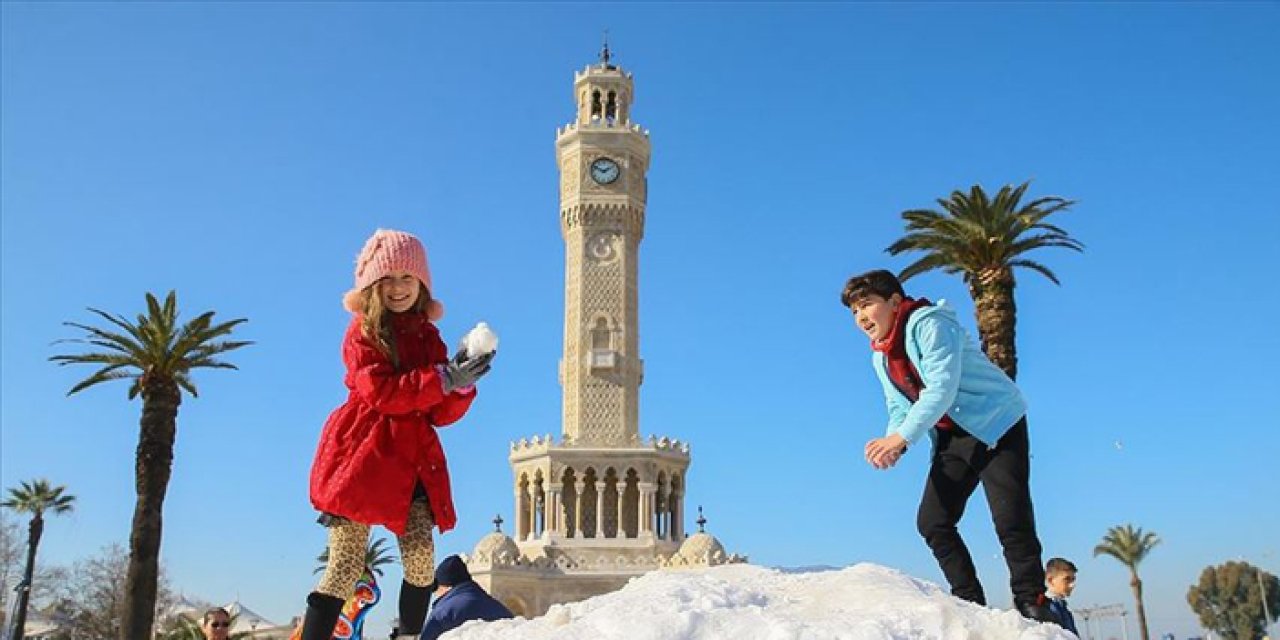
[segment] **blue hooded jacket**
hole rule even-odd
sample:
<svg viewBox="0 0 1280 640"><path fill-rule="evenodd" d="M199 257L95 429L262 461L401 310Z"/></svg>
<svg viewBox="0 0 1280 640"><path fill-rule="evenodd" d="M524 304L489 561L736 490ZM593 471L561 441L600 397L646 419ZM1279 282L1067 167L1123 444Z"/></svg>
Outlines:
<svg viewBox="0 0 1280 640"><path fill-rule="evenodd" d="M907 319L905 344L908 357L919 374L924 386L916 402L912 403L890 380L885 353L873 352L873 365L884 391L889 415L886 435L897 433L913 445L926 435L935 437L934 426L945 414L980 441L992 447L1027 412L1027 404L1015 383L980 350L957 320L954 310L941 300L936 305L920 307Z"/></svg>
<svg viewBox="0 0 1280 640"><path fill-rule="evenodd" d="M489 621L514 617L511 611L471 579L453 587L435 601L420 637L421 640L436 640L439 636L472 620L484 620Z"/></svg>

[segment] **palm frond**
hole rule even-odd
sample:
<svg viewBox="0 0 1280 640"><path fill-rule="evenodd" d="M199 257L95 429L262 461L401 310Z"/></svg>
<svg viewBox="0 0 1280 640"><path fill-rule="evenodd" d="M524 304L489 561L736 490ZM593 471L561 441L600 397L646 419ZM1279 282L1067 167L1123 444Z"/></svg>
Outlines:
<svg viewBox="0 0 1280 640"><path fill-rule="evenodd" d="M954 262L948 256L941 254L931 254L920 259L903 269L898 276L900 281L904 282L917 275L936 269L945 269Z"/></svg>
<svg viewBox="0 0 1280 640"><path fill-rule="evenodd" d="M133 358L125 355L105 353L87 353L85 354L52 356L48 359L60 365L73 364L108 364L116 366L136 366L138 362Z"/></svg>
<svg viewBox="0 0 1280 640"><path fill-rule="evenodd" d="M1017 259L1009 262L1010 266L1026 268L1039 272L1055 284L1061 286L1060 282L1056 275L1047 267L1035 261L1024 259Z"/></svg>
<svg viewBox="0 0 1280 640"><path fill-rule="evenodd" d="M116 314L112 314L96 308L88 307L88 311L98 315L109 322L121 328L132 337L132 341L137 342L141 342L142 338L137 326L130 323L121 316Z"/></svg>
<svg viewBox="0 0 1280 640"><path fill-rule="evenodd" d="M178 373L173 376L173 378L180 388L188 392L193 397L198 397L198 390L187 373Z"/></svg>
<svg viewBox="0 0 1280 640"><path fill-rule="evenodd" d="M98 371L75 385L65 394L69 396L100 383L127 378L137 378L139 374L115 370L111 367L107 367Z"/></svg>
<svg viewBox="0 0 1280 640"><path fill-rule="evenodd" d="M101 340L117 345L117 349L124 352L139 355L144 352L144 346L120 334L108 331L88 325L72 322L64 322L63 325L77 328L87 333L89 338ZM69 341L74 341L80 339L70 339Z"/></svg>

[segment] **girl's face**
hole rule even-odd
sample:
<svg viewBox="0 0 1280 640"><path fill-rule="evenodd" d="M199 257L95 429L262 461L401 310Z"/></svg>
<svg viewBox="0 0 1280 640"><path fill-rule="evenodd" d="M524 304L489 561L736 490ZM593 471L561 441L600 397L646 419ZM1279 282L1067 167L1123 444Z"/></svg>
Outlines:
<svg viewBox="0 0 1280 640"><path fill-rule="evenodd" d="M377 288L377 293L384 308L395 313L400 313L410 310L417 301L420 291L418 278L406 271L396 271L378 281Z"/></svg>

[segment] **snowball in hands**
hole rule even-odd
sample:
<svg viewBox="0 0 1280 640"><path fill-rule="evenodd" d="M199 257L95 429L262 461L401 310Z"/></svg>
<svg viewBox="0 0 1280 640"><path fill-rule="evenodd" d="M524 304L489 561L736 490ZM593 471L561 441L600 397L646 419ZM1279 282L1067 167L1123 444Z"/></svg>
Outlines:
<svg viewBox="0 0 1280 640"><path fill-rule="evenodd" d="M470 359L496 350L498 343L498 338L485 322L480 322L463 337L462 345Z"/></svg>

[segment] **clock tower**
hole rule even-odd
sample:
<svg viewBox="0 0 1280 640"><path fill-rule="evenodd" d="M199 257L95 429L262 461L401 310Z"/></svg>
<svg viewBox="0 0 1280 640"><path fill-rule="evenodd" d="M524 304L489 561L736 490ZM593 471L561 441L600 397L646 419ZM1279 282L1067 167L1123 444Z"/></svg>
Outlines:
<svg viewBox="0 0 1280 640"><path fill-rule="evenodd" d="M560 226L566 249L564 343L559 375L563 391L563 435L566 443L599 446L632 446L638 443L639 388L644 377L639 348L638 284L639 247L644 228L650 144L647 131L630 121L630 111L634 96L633 78L610 61L610 54L606 44L599 63L575 74L574 93L577 114L573 122L557 131L556 157L560 172Z"/></svg>
<svg viewBox="0 0 1280 640"><path fill-rule="evenodd" d="M639 435L639 390L644 375L639 349L638 256L644 229L650 147L648 132L630 120L634 89L632 76L613 63L606 44L598 62L574 74L575 118L557 131L555 150L560 173L559 223L565 246L565 307L562 357L557 365L563 394L560 439L538 435L512 443L509 455L513 475L514 505L511 537L498 528L479 542L466 560L474 580L520 616L539 616L554 604L572 602L621 588L629 579L653 570L697 567L743 561L707 533L686 534L684 524L687 472L691 461L689 444L672 438Z"/></svg>

